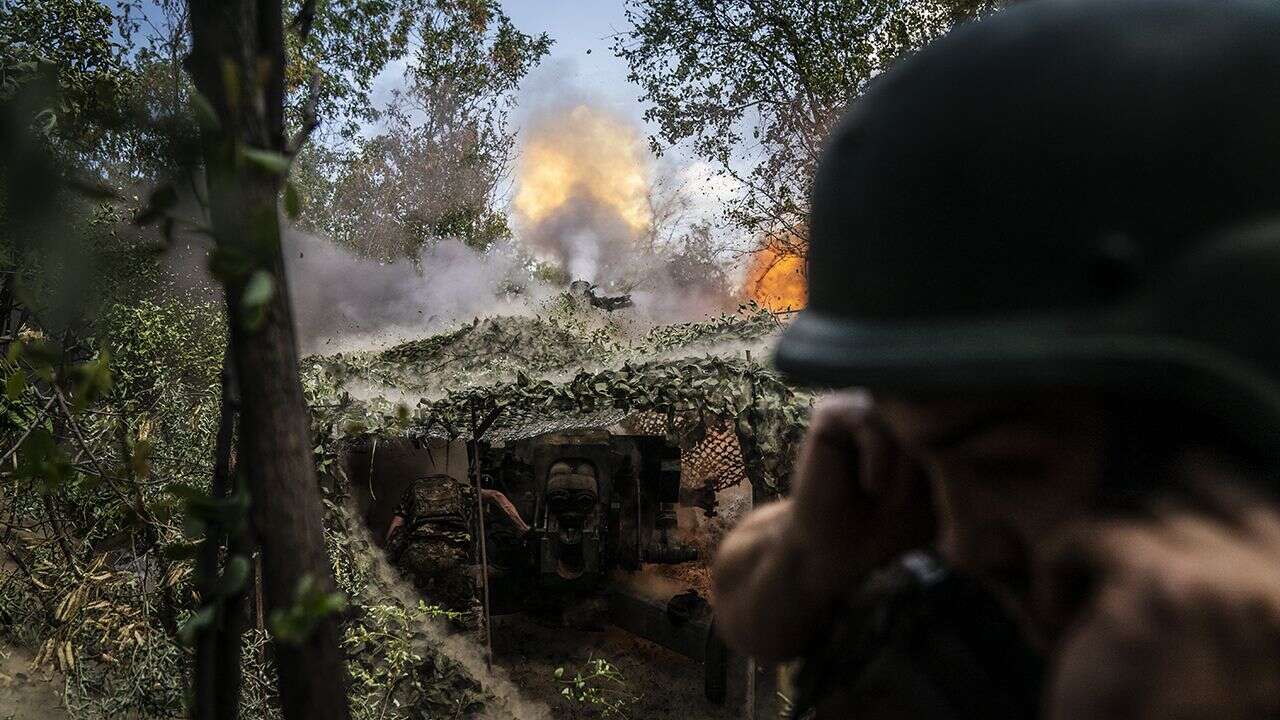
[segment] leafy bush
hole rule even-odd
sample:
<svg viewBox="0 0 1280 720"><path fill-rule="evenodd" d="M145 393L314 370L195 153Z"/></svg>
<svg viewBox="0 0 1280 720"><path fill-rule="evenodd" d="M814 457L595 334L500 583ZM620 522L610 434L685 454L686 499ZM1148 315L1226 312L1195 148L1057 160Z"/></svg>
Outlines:
<svg viewBox="0 0 1280 720"><path fill-rule="evenodd" d="M563 667L558 667L553 674L562 685L561 694L570 703L572 717L628 718L628 708L640 700L629 691L625 680L616 667L604 659L592 658L584 666L570 673Z"/></svg>

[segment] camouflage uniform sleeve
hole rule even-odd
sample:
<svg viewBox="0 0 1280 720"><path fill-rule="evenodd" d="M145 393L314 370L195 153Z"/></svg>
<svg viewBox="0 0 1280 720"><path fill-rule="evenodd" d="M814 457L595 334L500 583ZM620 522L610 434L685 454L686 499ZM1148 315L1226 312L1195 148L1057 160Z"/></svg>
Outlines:
<svg viewBox="0 0 1280 720"><path fill-rule="evenodd" d="M407 486L401 496L394 510L394 515L403 518L406 524L412 519L414 512L414 502L417 480L413 480Z"/></svg>

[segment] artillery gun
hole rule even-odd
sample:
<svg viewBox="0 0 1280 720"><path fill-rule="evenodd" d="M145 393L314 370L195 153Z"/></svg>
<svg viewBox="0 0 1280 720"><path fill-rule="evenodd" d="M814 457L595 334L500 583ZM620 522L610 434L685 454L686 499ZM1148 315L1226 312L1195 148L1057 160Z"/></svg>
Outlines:
<svg viewBox="0 0 1280 720"><path fill-rule="evenodd" d="M597 293L598 286L585 280L575 280L569 284L570 295L577 298L583 298L591 306L609 312L633 306L632 296L628 293L614 296L601 295Z"/></svg>
<svg viewBox="0 0 1280 720"><path fill-rule="evenodd" d="M723 702L727 692L729 653L714 633L712 608L701 591L653 571L655 566L699 560L699 550L679 518L694 515L681 500L681 450L663 436L625 429L620 423L598 423L586 426L525 428L498 441L468 442L438 438L399 438L353 445L348 452L347 467L356 500L376 538L388 525L397 499L411 481L455 483L471 489L468 516L473 544L470 561L487 582L475 584L477 596L488 591L490 613L531 612L547 618L588 604L601 610L599 619L704 664L704 688L710 701ZM484 503L474 501L477 481Z"/></svg>

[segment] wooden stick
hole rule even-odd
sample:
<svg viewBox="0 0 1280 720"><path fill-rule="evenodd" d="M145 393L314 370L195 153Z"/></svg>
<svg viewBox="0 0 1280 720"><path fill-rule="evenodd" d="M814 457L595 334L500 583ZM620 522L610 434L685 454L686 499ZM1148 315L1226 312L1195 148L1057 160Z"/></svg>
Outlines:
<svg viewBox="0 0 1280 720"><path fill-rule="evenodd" d="M490 619L490 605L489 582L487 562L487 546L485 532L484 507L481 480L478 438L475 431L476 423L476 414L473 406L472 416L473 424L473 433L471 441L471 472L476 493L477 525L482 585L482 616L485 641L485 657L487 668L492 671L492 635Z"/></svg>

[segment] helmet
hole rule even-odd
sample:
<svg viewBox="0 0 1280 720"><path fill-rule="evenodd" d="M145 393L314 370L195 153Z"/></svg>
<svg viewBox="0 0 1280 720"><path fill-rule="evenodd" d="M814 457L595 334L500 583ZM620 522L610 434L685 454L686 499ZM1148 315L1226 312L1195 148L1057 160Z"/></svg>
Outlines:
<svg viewBox="0 0 1280 720"><path fill-rule="evenodd" d="M835 129L816 173L810 230L809 305L785 331L775 357L779 369L808 384L911 390L991 389L1045 385L1089 386L1161 396L1223 420L1239 438L1275 458L1280 430L1280 42L1280 9L1270 2L1181 0L1038 0L954 31L878 78Z"/></svg>

